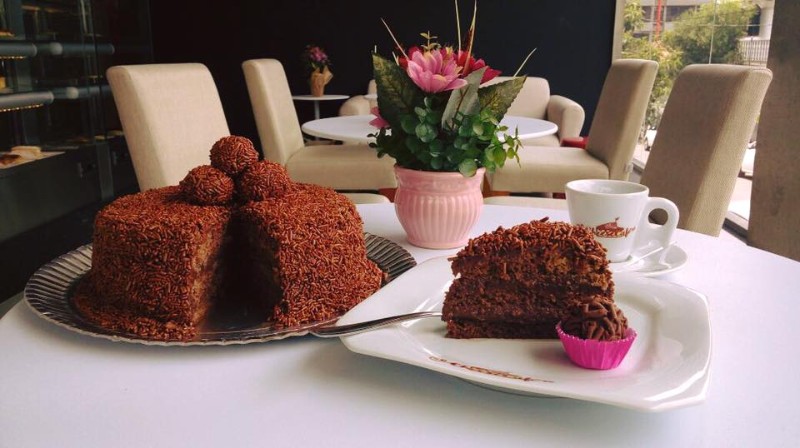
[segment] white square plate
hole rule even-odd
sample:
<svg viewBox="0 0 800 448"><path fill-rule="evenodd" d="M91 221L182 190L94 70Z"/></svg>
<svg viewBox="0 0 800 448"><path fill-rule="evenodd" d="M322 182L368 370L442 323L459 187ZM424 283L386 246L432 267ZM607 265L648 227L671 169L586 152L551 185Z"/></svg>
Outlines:
<svg viewBox="0 0 800 448"><path fill-rule="evenodd" d="M660 411L699 403L705 399L708 382L711 353L710 326L707 301L703 295L676 284L629 274L616 274L614 278L616 286L615 300L639 335L623 363L615 369L604 371L587 370L570 363L559 340L457 339L445 338L445 323L438 319L422 319L342 338L344 343L351 351L415 365L489 387L515 393L564 397L647 411ZM347 313L336 324L343 325L417 311L440 310L446 292L453 279L448 258L434 258L410 270Z"/></svg>

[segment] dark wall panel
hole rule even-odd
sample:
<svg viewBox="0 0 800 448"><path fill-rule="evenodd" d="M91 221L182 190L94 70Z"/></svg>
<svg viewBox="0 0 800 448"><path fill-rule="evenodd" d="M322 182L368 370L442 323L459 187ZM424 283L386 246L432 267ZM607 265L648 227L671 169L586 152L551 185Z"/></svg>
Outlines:
<svg viewBox="0 0 800 448"><path fill-rule="evenodd" d="M157 0L151 2L153 41L156 62L199 62L208 66L216 80L232 133L248 136L257 143L257 133L240 64L249 58L277 58L284 64L293 94L308 93L307 81L300 56L306 44L316 44L324 47L332 60L334 77L326 89L327 93L363 94L372 75L369 53L376 45L380 54L389 55L393 44L379 19L386 20L403 44L416 44L422 40L418 33L430 30L443 43L455 43L456 32L453 2L448 0L409 0L394 2L351 0L242 1L205 3L194 0ZM610 62L615 4L615 0L484 0L478 4L475 52L492 66L512 75L530 49L538 49L522 73L548 78L553 93L566 96L580 102L587 111L587 130ZM472 3L460 0L462 32L466 31L472 10ZM312 103L297 103L301 122L312 118ZM322 103L322 115L336 115L340 102Z"/></svg>

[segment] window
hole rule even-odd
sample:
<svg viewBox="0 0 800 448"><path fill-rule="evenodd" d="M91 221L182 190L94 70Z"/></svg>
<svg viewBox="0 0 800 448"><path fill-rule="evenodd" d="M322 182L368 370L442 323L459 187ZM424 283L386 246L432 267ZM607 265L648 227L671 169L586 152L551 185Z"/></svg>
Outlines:
<svg viewBox="0 0 800 448"><path fill-rule="evenodd" d="M634 164L640 170L646 165L650 147L657 133L659 120L674 80L682 68L689 64L708 63L722 63L766 66L774 2L746 0L619 0L625 2L623 20L622 57L658 60L660 66L644 125L634 157ZM755 130L745 154L741 172L729 208L729 217L746 227L749 216L751 180L757 142Z"/></svg>

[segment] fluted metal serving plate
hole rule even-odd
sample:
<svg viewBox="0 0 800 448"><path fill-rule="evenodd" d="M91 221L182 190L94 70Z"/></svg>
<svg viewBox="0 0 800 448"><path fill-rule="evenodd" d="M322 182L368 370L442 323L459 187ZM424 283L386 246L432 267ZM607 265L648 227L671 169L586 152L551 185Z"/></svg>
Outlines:
<svg viewBox="0 0 800 448"><path fill-rule="evenodd" d="M201 331L196 340L188 341L160 341L144 339L139 336L107 329L98 326L85 319L72 304L71 295L75 285L91 268L92 247L90 243L53 260L36 271L27 283L24 292L24 298L32 310L41 317L64 328L86 335L108 339L114 341L166 346L221 345L246 344L306 335L310 328L336 320L309 323L301 326L277 329L269 322L252 322L253 317L237 315L227 316L215 325L213 330ZM407 251L397 244L382 237L364 232L368 258L375 262L387 276L387 283L417 264Z"/></svg>

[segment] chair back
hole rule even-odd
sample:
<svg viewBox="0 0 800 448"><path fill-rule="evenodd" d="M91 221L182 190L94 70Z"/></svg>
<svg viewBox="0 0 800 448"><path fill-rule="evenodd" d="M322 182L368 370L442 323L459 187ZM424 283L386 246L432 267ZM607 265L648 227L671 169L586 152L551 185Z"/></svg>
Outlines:
<svg viewBox="0 0 800 448"><path fill-rule="evenodd" d="M548 81L546 79L537 77L527 77L523 86L515 99L512 103L507 112L508 115L541 119L545 119L550 98L550 90ZM503 76L499 76L486 83L489 85L513 79L512 77Z"/></svg>
<svg viewBox="0 0 800 448"><path fill-rule="evenodd" d="M209 150L218 139L230 134L218 92L211 74L204 65L195 63L181 64L158 64L119 66L109 68L107 74L123 129L140 189L145 190L178 184L193 167L209 163Z"/></svg>
<svg viewBox="0 0 800 448"><path fill-rule="evenodd" d="M250 99L258 130L265 159L274 162L285 165L294 154L305 146L299 122L286 75L282 65L277 59L256 59L245 61L242 65Z"/></svg>
<svg viewBox="0 0 800 448"><path fill-rule="evenodd" d="M717 236L721 230L747 145L772 76L769 69L734 65L712 64L708 65L691 65L682 70L674 84L664 111L642 178L641 183L649 187L651 196L665 197L676 203L680 212L679 228Z"/></svg>
<svg viewBox="0 0 800 448"><path fill-rule="evenodd" d="M613 62L607 74L589 132L586 150L607 165L609 170L609 179L620 180L627 180L632 167L632 159L646 112L649 99L659 65L655 61L632 59L619 59Z"/></svg>

